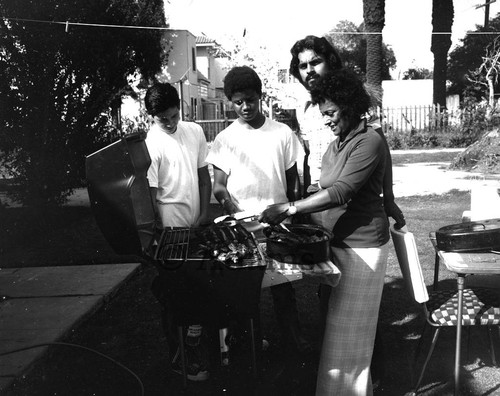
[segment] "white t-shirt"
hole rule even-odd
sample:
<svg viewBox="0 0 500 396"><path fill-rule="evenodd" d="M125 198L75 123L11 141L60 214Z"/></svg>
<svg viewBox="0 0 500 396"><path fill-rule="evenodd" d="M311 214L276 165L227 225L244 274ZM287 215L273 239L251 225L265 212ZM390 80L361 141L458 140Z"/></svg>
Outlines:
<svg viewBox="0 0 500 396"><path fill-rule="evenodd" d="M302 138L306 141L308 141L310 153L308 159L308 164L310 168L311 184L319 182L321 170L321 164L323 155L326 151L329 145L336 137L331 129L324 124L324 121L317 105L312 105L310 101L306 106L303 114L299 114L298 119Z"/></svg>
<svg viewBox="0 0 500 396"><path fill-rule="evenodd" d="M174 134L168 134L156 124L152 126L146 137L146 143L151 159L151 164L148 170L147 175L150 187L158 188L156 199L164 227L190 227L196 222L200 214L200 197L198 181L198 169L207 165L206 158L208 150L205 136L201 127L193 122L184 122L180 121Z"/></svg>
<svg viewBox="0 0 500 396"><path fill-rule="evenodd" d="M256 130L240 119L235 120L230 126L218 134L213 143L207 158L208 162L219 168L228 175L227 188L232 200L243 210L259 213L271 204L289 201L286 195L286 170L290 169L299 159L302 148L296 134L286 125L266 118L264 125Z"/></svg>

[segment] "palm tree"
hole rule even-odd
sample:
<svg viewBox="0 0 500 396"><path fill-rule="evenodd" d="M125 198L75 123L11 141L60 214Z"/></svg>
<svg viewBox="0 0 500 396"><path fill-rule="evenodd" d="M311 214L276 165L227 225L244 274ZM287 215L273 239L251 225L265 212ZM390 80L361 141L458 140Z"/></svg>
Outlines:
<svg viewBox="0 0 500 396"><path fill-rule="evenodd" d="M367 34L367 43L366 70L367 86L374 95L376 101L376 105L380 106L382 102L382 81L383 59L382 31L385 24L385 0L363 0L363 12L365 31Z"/></svg>
<svg viewBox="0 0 500 396"><path fill-rule="evenodd" d="M454 13L453 0L433 0L432 17L432 21L433 31L431 43L431 50L434 55L433 86L433 103L445 107L446 105L446 90L447 68L447 57L449 49L451 45L451 28L453 23Z"/></svg>

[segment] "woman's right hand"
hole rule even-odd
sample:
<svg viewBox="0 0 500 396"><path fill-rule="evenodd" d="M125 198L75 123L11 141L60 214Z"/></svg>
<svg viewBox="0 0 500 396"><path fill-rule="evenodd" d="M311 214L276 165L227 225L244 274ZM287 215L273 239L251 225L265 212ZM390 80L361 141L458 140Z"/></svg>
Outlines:
<svg viewBox="0 0 500 396"><path fill-rule="evenodd" d="M290 207L290 203L287 202L285 203L274 204L267 207L259 216L258 221L266 223L273 225L279 224L288 217L288 208Z"/></svg>

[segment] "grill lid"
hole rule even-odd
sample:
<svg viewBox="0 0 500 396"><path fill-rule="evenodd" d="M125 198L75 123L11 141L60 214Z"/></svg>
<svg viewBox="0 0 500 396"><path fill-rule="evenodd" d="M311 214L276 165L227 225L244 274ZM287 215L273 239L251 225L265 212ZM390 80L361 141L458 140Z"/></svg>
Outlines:
<svg viewBox="0 0 500 396"><path fill-rule="evenodd" d="M147 179L147 171L151 162L145 142L146 132L130 134L111 144L91 154L86 157L86 170L87 186L91 207L97 222L106 239L117 254L130 254L151 256L151 250L154 233L154 209Z"/></svg>

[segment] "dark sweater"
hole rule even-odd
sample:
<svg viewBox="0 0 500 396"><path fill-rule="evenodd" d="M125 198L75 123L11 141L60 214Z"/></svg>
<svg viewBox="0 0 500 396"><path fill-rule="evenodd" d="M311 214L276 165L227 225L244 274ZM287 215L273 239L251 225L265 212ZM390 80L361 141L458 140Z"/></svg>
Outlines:
<svg viewBox="0 0 500 396"><path fill-rule="evenodd" d="M382 195L387 153L383 139L371 126L367 126L364 120L341 142L339 138L331 143L324 155L322 161L320 182L321 188L327 189L334 207L322 213L322 223L333 231L332 244L336 246L365 247L378 247L389 241L389 223L384 210Z"/></svg>

